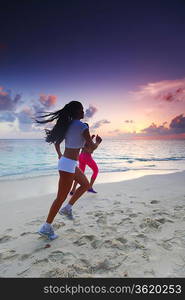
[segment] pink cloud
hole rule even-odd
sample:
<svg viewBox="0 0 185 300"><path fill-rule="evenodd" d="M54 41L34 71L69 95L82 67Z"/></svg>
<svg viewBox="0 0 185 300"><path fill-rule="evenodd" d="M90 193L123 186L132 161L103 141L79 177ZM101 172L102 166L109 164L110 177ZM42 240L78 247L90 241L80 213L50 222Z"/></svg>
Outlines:
<svg viewBox="0 0 185 300"><path fill-rule="evenodd" d="M48 95L48 96L43 94L41 95L40 96L39 100L41 104L48 108L56 104L57 100L57 97L54 95Z"/></svg>
<svg viewBox="0 0 185 300"><path fill-rule="evenodd" d="M141 86L140 86L138 91L131 92L129 93L135 97L133 98L140 100L144 99L151 100L156 100L170 102L184 102L185 100L185 78L181 79L173 80L166 80L158 82L152 83L148 83L147 85Z"/></svg>
<svg viewBox="0 0 185 300"><path fill-rule="evenodd" d="M9 94L7 92L3 91L3 87L0 87L0 95L3 96L7 96Z"/></svg>

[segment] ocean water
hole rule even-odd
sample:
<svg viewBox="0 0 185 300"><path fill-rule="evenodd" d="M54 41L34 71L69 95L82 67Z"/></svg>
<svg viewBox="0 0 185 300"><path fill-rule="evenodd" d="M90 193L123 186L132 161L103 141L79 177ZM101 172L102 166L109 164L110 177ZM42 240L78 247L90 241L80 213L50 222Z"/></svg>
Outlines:
<svg viewBox="0 0 185 300"><path fill-rule="evenodd" d="M99 173L108 173L110 174L122 172L135 175L145 172L147 173L145 174L166 173L176 172L185 170L185 140L170 140L166 141L156 140L111 140L105 139L95 151L94 150L93 156L99 167ZM0 180L17 179L53 175L58 175L57 166L58 159L53 145L49 145L43 140L9 140L2 139L0 142ZM85 173L90 174L91 170L87 167ZM61 151L65 148L61 143Z"/></svg>

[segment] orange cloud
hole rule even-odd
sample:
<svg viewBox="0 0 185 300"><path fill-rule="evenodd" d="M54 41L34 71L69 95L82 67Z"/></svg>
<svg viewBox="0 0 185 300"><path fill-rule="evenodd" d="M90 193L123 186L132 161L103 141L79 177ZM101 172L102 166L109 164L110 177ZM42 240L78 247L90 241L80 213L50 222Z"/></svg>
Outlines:
<svg viewBox="0 0 185 300"><path fill-rule="evenodd" d="M49 96L42 94L41 94L39 99L40 103L44 105L45 107L49 107L56 104L57 100L57 97L54 95L47 95Z"/></svg>
<svg viewBox="0 0 185 300"><path fill-rule="evenodd" d="M7 96L9 94L7 92L3 91L3 87L0 87L0 95L3 96Z"/></svg>

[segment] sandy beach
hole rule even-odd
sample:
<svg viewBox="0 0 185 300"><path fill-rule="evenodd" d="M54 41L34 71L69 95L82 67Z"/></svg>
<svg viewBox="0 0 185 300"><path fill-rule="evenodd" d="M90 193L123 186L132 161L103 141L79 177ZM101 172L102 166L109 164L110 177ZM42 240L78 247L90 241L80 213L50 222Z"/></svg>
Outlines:
<svg viewBox="0 0 185 300"><path fill-rule="evenodd" d="M57 178L50 177L46 179L38 178L5 182L0 182L1 197L0 202L0 217L1 221L0 244L0 277L45 277L49 278L60 277L64 278L83 277L110 277L114 278L119 277L185 277L185 191L184 187L185 177L185 171L177 173L145 176L133 179L110 183L97 183L95 187L98 193L94 194L86 193L75 205L73 209L75 220L72 221L58 214L53 225L59 238L52 242L38 235L37 231L44 221L50 206L55 197L55 191L57 187Z"/></svg>

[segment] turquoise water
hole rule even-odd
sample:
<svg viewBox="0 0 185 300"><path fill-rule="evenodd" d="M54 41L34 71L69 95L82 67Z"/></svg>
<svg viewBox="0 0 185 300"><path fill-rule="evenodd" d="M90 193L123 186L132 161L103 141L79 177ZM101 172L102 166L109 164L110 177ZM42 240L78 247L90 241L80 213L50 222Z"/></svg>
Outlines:
<svg viewBox="0 0 185 300"><path fill-rule="evenodd" d="M185 170L185 140L179 140L164 141L154 140L110 140L103 140L98 149L95 150L93 156L99 167L99 173L128 172L138 172L142 170L147 170L151 175L153 171L174 172ZM9 178L13 179L20 178L25 178L41 176L54 175L58 175L57 166L57 156L53 145L49 145L43 140L15 140L0 140L0 180ZM87 174L92 171L87 167L86 172ZM61 145L61 149L63 150L63 145Z"/></svg>

